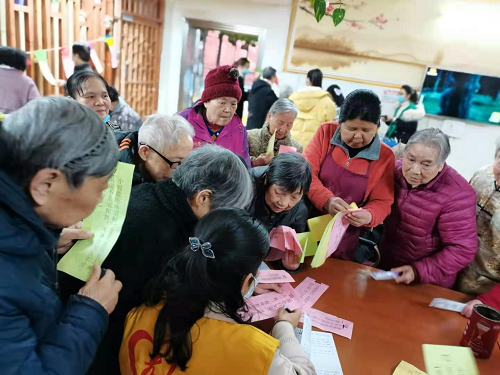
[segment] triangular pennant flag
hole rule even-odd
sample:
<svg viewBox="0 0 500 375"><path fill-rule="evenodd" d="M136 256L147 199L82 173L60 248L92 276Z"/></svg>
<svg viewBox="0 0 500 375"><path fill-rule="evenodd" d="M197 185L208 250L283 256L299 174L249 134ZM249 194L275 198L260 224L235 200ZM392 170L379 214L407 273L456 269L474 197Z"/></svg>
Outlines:
<svg viewBox="0 0 500 375"><path fill-rule="evenodd" d="M106 35L105 39L106 43L107 44L110 51L111 57L111 67L113 68L117 68L118 66L118 53L114 45L114 37L109 35Z"/></svg>
<svg viewBox="0 0 500 375"><path fill-rule="evenodd" d="M97 53L93 47L92 43L89 43L90 51L90 56L95 67L97 71L97 72L101 74L104 70L104 69Z"/></svg>
<svg viewBox="0 0 500 375"><path fill-rule="evenodd" d="M65 47L61 49L61 56L64 70L66 78L68 78L74 73L74 69L75 65L72 59L72 57L69 53L68 49Z"/></svg>
<svg viewBox="0 0 500 375"><path fill-rule="evenodd" d="M50 70L47 60L47 51L45 50L39 50L34 52L35 57L37 61L43 76L50 84L54 86L56 85L56 81L53 75Z"/></svg>

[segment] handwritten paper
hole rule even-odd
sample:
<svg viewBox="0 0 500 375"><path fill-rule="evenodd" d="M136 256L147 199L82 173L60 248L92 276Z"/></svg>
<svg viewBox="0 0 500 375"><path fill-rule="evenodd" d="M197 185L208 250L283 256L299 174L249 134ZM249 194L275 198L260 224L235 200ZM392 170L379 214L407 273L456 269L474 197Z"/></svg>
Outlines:
<svg viewBox="0 0 500 375"><path fill-rule="evenodd" d="M465 308L466 304L446 299L442 298L437 298L433 299L429 306L434 307L440 309L452 311L456 312L460 312Z"/></svg>
<svg viewBox="0 0 500 375"><path fill-rule="evenodd" d="M323 312L312 308L306 309L312 323L312 325L322 330L334 333L341 336L351 339L353 331L353 323L351 322Z"/></svg>
<svg viewBox="0 0 500 375"><path fill-rule="evenodd" d="M349 212L345 212L339 213L334 222L332 229L328 246L327 258L331 256L337 249L349 225L350 224L343 219Z"/></svg>
<svg viewBox="0 0 500 375"><path fill-rule="evenodd" d="M284 145L280 145L278 154L285 153L297 153L297 148L289 146Z"/></svg>
<svg viewBox="0 0 500 375"><path fill-rule="evenodd" d="M311 354L311 341L312 329L312 325L311 321L309 317L305 312L303 315L303 325L301 338L299 339L301 346L308 355L310 358Z"/></svg>
<svg viewBox="0 0 500 375"><path fill-rule="evenodd" d="M268 155L272 157L270 158L274 157L274 147L276 135L276 129L275 131L271 137L268 144L266 152L266 155Z"/></svg>
<svg viewBox="0 0 500 375"><path fill-rule="evenodd" d="M128 164L119 162L114 173L108 182L108 187L103 193L103 200L95 209L90 216L83 220L82 229L95 233L91 239L78 241L58 263L57 269L73 276L83 281L87 281L91 275L93 264L97 263L102 264L118 239L126 215L132 184L132 179L135 166L132 164Z"/></svg>
<svg viewBox="0 0 500 375"><path fill-rule="evenodd" d="M393 373L393 375L428 375L424 372L419 370L419 369L412 365L404 361L401 361L400 363Z"/></svg>
<svg viewBox="0 0 500 375"><path fill-rule="evenodd" d="M280 226L273 229L270 233L270 245L271 249L266 257L266 261L273 261L281 259L283 256L283 252L288 251L293 251L297 255L302 255L302 248L296 233L295 230L287 226Z"/></svg>
<svg viewBox="0 0 500 375"><path fill-rule="evenodd" d="M289 273L283 270L261 270L258 274L259 283L264 283L262 284L269 283L282 283L295 282L295 281Z"/></svg>
<svg viewBox="0 0 500 375"><path fill-rule="evenodd" d="M34 54L39 66L43 76L52 86L56 85L56 81L54 77L49 68L47 60L47 51L45 50L37 50L39 51L34 51Z"/></svg>
<svg viewBox="0 0 500 375"><path fill-rule="evenodd" d="M288 307L291 311L300 308L303 304L298 294L288 282L281 287L284 291L283 295L282 293L272 292L252 297L246 300L246 304L248 309L248 313L244 312L242 313L243 319L248 319L250 314L252 317L252 322L268 319L276 316L280 307Z"/></svg>
<svg viewBox="0 0 500 375"><path fill-rule="evenodd" d="M448 346L423 344L423 352L426 369L428 375L479 375L479 373L475 359L472 351L470 347Z"/></svg>
<svg viewBox="0 0 500 375"><path fill-rule="evenodd" d="M328 288L329 285L317 283L313 278L307 277L294 289L299 295L304 304L303 309L305 311L312 307Z"/></svg>

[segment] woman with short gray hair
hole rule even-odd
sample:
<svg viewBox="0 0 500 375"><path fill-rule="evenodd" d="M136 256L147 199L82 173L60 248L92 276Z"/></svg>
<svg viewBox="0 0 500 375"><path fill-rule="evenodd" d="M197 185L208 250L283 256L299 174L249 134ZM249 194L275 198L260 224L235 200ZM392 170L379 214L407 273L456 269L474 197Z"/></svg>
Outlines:
<svg viewBox="0 0 500 375"><path fill-rule="evenodd" d="M100 201L108 180L118 161L118 151L113 135L95 112L74 101L63 98L41 98L32 101L25 106L9 115L0 126L0 262L0 353L0 367L4 373L57 374L85 374L94 357L107 325L108 316L116 305L121 285L109 268L102 277L100 267L95 265L89 281L64 305L60 298L56 268L58 239L62 228L72 225L88 216Z"/></svg>
<svg viewBox="0 0 500 375"><path fill-rule="evenodd" d="M245 208L251 201L253 194L252 182L245 163L239 156L224 148L213 145L206 145L193 151L173 173L172 178L154 183L146 183L135 186L132 190L126 218L119 239L102 266L114 270L123 283L123 289L115 312L110 318L108 331L90 373L119 374L119 352L126 316L132 308L144 302L142 295L147 282L161 269L163 262L168 261L186 241L199 219L213 209L221 207L230 207Z"/></svg>
<svg viewBox="0 0 500 375"><path fill-rule="evenodd" d="M303 148L301 143L291 137L291 131L294 121L298 114L298 110L294 103L288 99L278 99L270 108L266 121L261 129L253 129L248 131L248 137L249 151L252 164L252 167L264 166L269 165L272 158L279 153L281 146L287 146L287 151L294 150L302 154ZM273 134L275 134L274 146L272 155L266 155L268 145Z"/></svg>
<svg viewBox="0 0 500 375"><path fill-rule="evenodd" d="M440 129L430 128L415 133L409 140L404 150L403 159L396 162L395 181L395 198L391 213L384 222L384 230L380 245L381 259L380 268L391 269L399 274L395 282L409 284L413 282L434 284L448 288L454 285L458 273L474 259L477 249L476 210L475 211L476 196L475 192L465 179L445 162L451 151L448 137Z"/></svg>

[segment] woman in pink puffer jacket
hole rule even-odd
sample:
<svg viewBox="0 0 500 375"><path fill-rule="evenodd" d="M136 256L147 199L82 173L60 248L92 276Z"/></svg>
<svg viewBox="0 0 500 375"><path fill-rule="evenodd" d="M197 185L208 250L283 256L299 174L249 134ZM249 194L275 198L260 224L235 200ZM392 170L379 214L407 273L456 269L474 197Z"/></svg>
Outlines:
<svg viewBox="0 0 500 375"><path fill-rule="evenodd" d="M476 202L476 192L459 173L445 163L450 151L449 138L438 129L430 128L415 133L408 142L404 151L403 159L396 162L395 181L395 199L391 213L384 222L384 232L380 243L381 259L380 267L402 273L395 282L408 284L412 282L429 283L449 288L454 285L458 272L473 261L478 247L475 206Z"/></svg>

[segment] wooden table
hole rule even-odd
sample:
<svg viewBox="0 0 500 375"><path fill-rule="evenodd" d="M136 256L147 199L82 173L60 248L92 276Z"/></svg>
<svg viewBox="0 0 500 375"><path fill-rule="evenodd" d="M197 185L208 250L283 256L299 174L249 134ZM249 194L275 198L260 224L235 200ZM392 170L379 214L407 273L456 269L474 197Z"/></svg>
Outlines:
<svg viewBox="0 0 500 375"><path fill-rule="evenodd" d="M462 335L467 319L458 313L427 307L433 298L440 297L462 302L466 302L466 296L461 293L432 285L398 285L393 281L376 281L368 275L372 268L351 262L334 259L327 259L325 264L319 268L313 269L307 263L300 273L292 275L296 281L293 286L297 286L305 277L309 276L319 282L329 285L328 289L312 307L350 321L354 323L352 340L333 334L340 359L344 375L391 375L400 361L405 360L425 372L425 368L421 344L458 345ZM500 375L500 349L497 344L489 360L476 360L481 375Z"/></svg>

